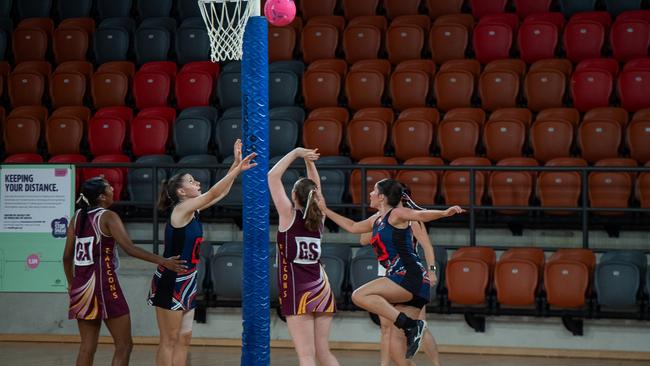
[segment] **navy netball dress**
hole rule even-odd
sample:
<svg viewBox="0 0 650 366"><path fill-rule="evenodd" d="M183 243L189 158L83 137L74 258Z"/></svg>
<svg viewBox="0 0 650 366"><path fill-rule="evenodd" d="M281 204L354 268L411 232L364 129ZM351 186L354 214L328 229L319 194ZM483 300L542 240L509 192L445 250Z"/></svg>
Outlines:
<svg viewBox="0 0 650 366"><path fill-rule="evenodd" d="M181 228L174 228L169 221L165 228L165 244L164 257L167 258L179 255L181 260L186 260L187 270L181 273L177 273L160 265L157 268L152 280L148 304L170 310L190 310L196 307L195 299L197 291L197 265L199 261L199 251L200 245L203 241L203 229L196 213L192 220L185 226Z"/></svg>
<svg viewBox="0 0 650 366"><path fill-rule="evenodd" d="M384 217L373 224L373 229L371 243L379 262L386 270L386 277L413 294L413 300L406 304L418 307L424 306L428 302L430 286L427 272L416 252L411 227L401 229L393 227L389 222L391 210Z"/></svg>

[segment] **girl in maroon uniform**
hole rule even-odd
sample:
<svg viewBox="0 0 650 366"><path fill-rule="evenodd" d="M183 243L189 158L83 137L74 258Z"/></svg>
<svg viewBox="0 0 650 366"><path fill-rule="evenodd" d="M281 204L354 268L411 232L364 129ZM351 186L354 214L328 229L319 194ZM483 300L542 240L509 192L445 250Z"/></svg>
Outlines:
<svg viewBox="0 0 650 366"><path fill-rule="evenodd" d="M102 320L104 321L114 339L115 349L112 365L128 365L132 345L129 309L118 280L116 264L116 243L129 255L157 264L174 271L179 272L185 269L184 262L175 257L166 259L139 248L134 245L129 237L119 216L114 212L107 209L113 202L113 188L104 178L96 177L84 182L77 202L78 208L68 229L63 258L64 269L67 279L70 299L69 318L77 320L81 338L80 348L76 365L92 365Z"/></svg>
<svg viewBox="0 0 650 366"><path fill-rule="evenodd" d="M316 199L320 180L314 162L319 156L316 150L296 148L281 159L268 173L268 180L271 195L279 216L279 224L277 236L277 259L279 294L282 314L286 317L289 331L298 355L300 366L315 366L317 358L321 366L339 366L338 362L329 349L329 337L332 319L335 311L335 300L326 274L320 262L321 248L321 234L324 216L317 206ZM302 178L295 182L290 198L286 195L281 177L296 158L303 158L306 164L308 178Z"/></svg>

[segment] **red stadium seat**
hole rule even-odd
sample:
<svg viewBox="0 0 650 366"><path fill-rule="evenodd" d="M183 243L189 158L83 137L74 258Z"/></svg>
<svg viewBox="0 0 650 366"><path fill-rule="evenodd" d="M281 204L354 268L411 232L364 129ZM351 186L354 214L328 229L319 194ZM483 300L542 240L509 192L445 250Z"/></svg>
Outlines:
<svg viewBox="0 0 650 366"><path fill-rule="evenodd" d="M372 16L376 14L379 0L342 0L342 7L346 18L350 20L362 16Z"/></svg>
<svg viewBox="0 0 650 366"><path fill-rule="evenodd" d="M510 58L509 57L513 39L513 30L508 23L504 22L490 21L485 22L481 21L475 26L473 33L473 45L477 60L483 64L486 64L493 60Z"/></svg>
<svg viewBox="0 0 650 366"><path fill-rule="evenodd" d="M123 168L112 168L98 167L96 168L88 168L84 169L84 180L99 176L105 178L110 183L114 190L113 194L115 202L122 200L122 193L126 179L126 175L127 169ZM95 163L129 163L130 161L127 155L103 155L94 158L92 162Z"/></svg>
<svg viewBox="0 0 650 366"><path fill-rule="evenodd" d="M395 179L409 186L411 193L411 198L417 203L421 205L434 205L436 200L440 178L440 172L429 170L400 170ZM441 166L445 164L440 158L434 157L424 156L411 158L405 161L403 165L416 165Z"/></svg>
<svg viewBox="0 0 650 366"><path fill-rule="evenodd" d="M2 163L9 164L15 164L36 163L43 163L44 161L42 156L38 154L34 153L17 153L19 154L14 154L7 157Z"/></svg>
<svg viewBox="0 0 650 366"><path fill-rule="evenodd" d="M270 62L285 60L292 60L296 44L296 40L297 36L294 28L290 27L278 27L270 25L269 24L268 35L269 63Z"/></svg>
<svg viewBox="0 0 650 366"><path fill-rule="evenodd" d="M636 175L635 173L615 172L591 172L588 177L590 206L598 208L625 208L629 207L629 201L632 195L632 190ZM636 167L637 163L634 159L617 158L613 159L604 159L597 162L594 166L631 167ZM622 214L622 212L601 211L597 211L596 214L603 215Z"/></svg>
<svg viewBox="0 0 650 366"><path fill-rule="evenodd" d="M650 44L650 22L643 20L617 20L613 25L610 32L610 44L612 48L614 58L621 62L625 62L637 58L647 57Z"/></svg>
<svg viewBox="0 0 650 366"><path fill-rule="evenodd" d="M394 109L401 110L418 107L425 107L429 91L430 76L422 70L410 69L404 69L400 70L396 69L391 76L390 85L390 93Z"/></svg>
<svg viewBox="0 0 650 366"><path fill-rule="evenodd" d="M523 19L530 15L538 13L544 13L548 12L551 4L552 0L514 0L514 4L516 9L516 14L522 19Z"/></svg>
<svg viewBox="0 0 650 366"><path fill-rule="evenodd" d="M416 25L403 24L401 25L391 25L387 31L386 38L386 49L389 61L394 65L398 64L402 61L421 58L425 36L425 32L421 27Z"/></svg>
<svg viewBox="0 0 650 366"><path fill-rule="evenodd" d="M125 121L120 118L100 117L94 116L88 123L88 138L91 154L95 156L114 154L122 154L127 129Z"/></svg>
<svg viewBox="0 0 650 366"><path fill-rule="evenodd" d="M494 206L520 206L525 207L529 205L533 190L534 183L537 173L530 171L497 171L491 172L489 178L488 191ZM496 166L508 166L517 167L538 165L535 159L523 157L517 157L515 158L507 158L499 161ZM512 215L524 215L528 211L514 210L500 210L498 213Z"/></svg>
<svg viewBox="0 0 650 366"><path fill-rule="evenodd" d="M84 129L84 124L81 119L73 116L56 116L52 115L46 122L46 138L47 148L50 155L71 154L80 154L80 145L83 137Z"/></svg>
<svg viewBox="0 0 650 366"><path fill-rule="evenodd" d="M392 178L395 173L391 170L387 170L381 169L377 170L373 169L374 170L366 170L366 197L362 197L361 178L361 170L353 170L350 175L349 187L349 191L352 198L352 203L359 204L363 201L367 204L369 201L369 193L373 191L375 184L379 181L386 178ZM359 164L372 165L397 165L397 161L393 157L378 156L376 157L370 157L359 160Z"/></svg>
<svg viewBox="0 0 650 366"><path fill-rule="evenodd" d="M382 34L380 29L372 25L349 25L345 30L343 37L343 49L347 63L352 64L358 61L366 59L376 59L381 48Z"/></svg>
<svg viewBox="0 0 650 366"><path fill-rule="evenodd" d="M572 124L565 120L557 118L558 119L541 120L534 122L530 130L530 143L533 150L533 155L535 159L543 163L555 158L570 157L570 152L573 141L574 131Z"/></svg>
<svg viewBox="0 0 650 366"><path fill-rule="evenodd" d="M135 156L139 156L160 154L165 154L170 128L168 122L164 117L151 115L139 115L132 121L130 136L132 151Z"/></svg>
<svg viewBox="0 0 650 366"><path fill-rule="evenodd" d="M375 107L381 106L381 99L384 92L384 87L385 78L380 72L372 70L352 70L346 75L345 89L349 108L356 110L364 108Z"/></svg>
<svg viewBox="0 0 650 366"><path fill-rule="evenodd" d="M581 112L585 112L591 109L608 106L613 89L614 76L609 72L603 70L591 69L577 70L571 75L571 93L575 108Z"/></svg>
<svg viewBox="0 0 650 366"><path fill-rule="evenodd" d="M304 28L301 37L301 46L303 57L303 61L307 64L319 59L328 59L335 58L335 54L338 47L339 33L336 27L330 24L307 24Z"/></svg>
<svg viewBox="0 0 650 366"><path fill-rule="evenodd" d="M350 157L355 160L359 160L364 158L384 155L384 148L386 144L388 136L388 126L386 122L377 118L356 118L349 122L346 133L348 145L350 149Z"/></svg>
<svg viewBox="0 0 650 366"><path fill-rule="evenodd" d="M175 92L178 109L184 109L189 107L202 106L209 106L213 91L214 79L210 73L203 71L182 71L177 74L175 88Z"/></svg>
<svg viewBox="0 0 650 366"><path fill-rule="evenodd" d="M440 148L440 156L446 160L452 160L464 157L468 157L476 155L476 149L479 139L480 131L480 127L475 121L460 119L450 119L446 118L439 124L438 131L438 145Z"/></svg>
<svg viewBox="0 0 650 366"><path fill-rule="evenodd" d="M616 158L619 154L619 149L622 141L623 129L621 125L616 121L603 119L604 120L586 120L578 127L578 144L581 151L581 157L592 164L600 160L610 158Z"/></svg>
<svg viewBox="0 0 650 366"><path fill-rule="evenodd" d="M402 161L417 157L428 156L430 153L434 133L435 135L436 126L428 121L421 119L412 119L400 118L393 124L391 134L392 140L392 144L395 149L395 156Z"/></svg>
<svg viewBox="0 0 650 366"><path fill-rule="evenodd" d="M625 69L619 74L618 83L618 89L621 102L621 106L630 112L635 112L641 109L650 107L650 98L647 97L647 91L650 90L650 69L643 70L639 69Z"/></svg>
<svg viewBox="0 0 650 366"><path fill-rule="evenodd" d="M319 153L323 156L336 156L341 155L340 148L343 137L344 124L340 121L334 118L328 117L310 117L303 124L302 140L304 147L311 149L319 148Z"/></svg>
<svg viewBox="0 0 650 366"><path fill-rule="evenodd" d="M478 19L480 19L484 16L490 14L497 14L505 12L505 7L508 1L506 0L471 0L469 1L473 16Z"/></svg>
<svg viewBox="0 0 650 366"><path fill-rule="evenodd" d="M444 203L447 205L460 205L465 206L470 204L470 176L469 171L446 171L443 175L442 182ZM486 177L486 172L475 172L475 200L474 204L479 205L481 204L485 189ZM491 166L490 162L486 158L478 157L464 157L452 161L449 165L468 166Z"/></svg>
<svg viewBox="0 0 650 366"><path fill-rule="evenodd" d="M546 171L540 172L537 185L540 202L542 207L578 207L578 199L580 195L582 181L580 173L572 171ZM548 161L545 166L580 167L586 167L588 163L584 160L579 158L558 158ZM569 215L573 212L567 211L544 211L552 215Z"/></svg>
<svg viewBox="0 0 650 366"><path fill-rule="evenodd" d="M582 20L575 21L572 19L566 26L564 31L563 40L567 58L573 62L576 63L586 59L601 57L601 51L604 44L605 34L606 30L602 23L592 20Z"/></svg>
<svg viewBox="0 0 650 366"><path fill-rule="evenodd" d="M341 77L336 71L322 70L308 70L303 74L302 91L306 109L310 110L322 107L336 107L338 104L338 99L341 87Z"/></svg>
<svg viewBox="0 0 650 366"><path fill-rule="evenodd" d="M536 296L538 292L544 260L544 254L542 250L537 248L512 248L502 254L500 260L496 263L494 275L495 287L497 294L497 299L500 305L511 306L534 306L536 301Z"/></svg>
<svg viewBox="0 0 650 366"><path fill-rule="evenodd" d="M487 295L490 289L492 274L496 261L496 256L493 249L485 247L464 247L454 252L451 259L447 263L445 270L446 286L448 290L448 299L453 303L465 305L480 305L485 303L487 299Z"/></svg>
<svg viewBox="0 0 650 366"><path fill-rule="evenodd" d="M520 27L518 33L518 45L520 52L520 56L522 60L529 64L544 59L549 59L554 57L558 41L559 33L556 25L548 21L537 20L526 20Z"/></svg>
<svg viewBox="0 0 650 366"><path fill-rule="evenodd" d="M642 208L650 208L650 172L645 172L638 175L636 183L636 196L639 201ZM643 166L650 167L650 160Z"/></svg>
<svg viewBox="0 0 650 366"><path fill-rule="evenodd" d="M631 122L627 128L626 133L626 140L630 153L630 157L641 163L643 163L650 160L650 144L647 143L650 141L650 119L638 119Z"/></svg>
<svg viewBox="0 0 650 366"><path fill-rule="evenodd" d="M498 161L507 158L522 156L525 139L527 134L526 132L527 128L525 124L520 121L512 120L495 120L491 119L485 124L483 136L483 143L486 149L486 157L493 161Z"/></svg>
<svg viewBox="0 0 650 366"><path fill-rule="evenodd" d="M399 16L409 15L413 15L418 14L418 10L421 2L421 0L384 0L383 6L386 11L386 15L390 20Z"/></svg>

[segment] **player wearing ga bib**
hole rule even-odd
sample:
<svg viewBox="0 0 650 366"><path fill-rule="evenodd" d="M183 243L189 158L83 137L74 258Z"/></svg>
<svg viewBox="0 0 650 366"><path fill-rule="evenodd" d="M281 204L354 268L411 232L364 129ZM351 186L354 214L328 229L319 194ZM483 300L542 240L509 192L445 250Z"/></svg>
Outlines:
<svg viewBox="0 0 650 366"><path fill-rule="evenodd" d="M79 227L78 219L79 209L75 216L74 274L70 292L69 319L78 319L87 320L116 318L129 313L129 309L119 283L116 271L115 242L114 238L103 233L99 224L102 214L107 210L100 207L88 211L84 227Z"/></svg>
<svg viewBox="0 0 650 366"><path fill-rule="evenodd" d="M294 217L291 226L285 231L277 231L277 253L276 258L281 312L284 316L323 312L324 313L332 313L336 311L335 299L326 274L320 263L321 247L321 231L309 231L305 226L302 210L294 210Z"/></svg>

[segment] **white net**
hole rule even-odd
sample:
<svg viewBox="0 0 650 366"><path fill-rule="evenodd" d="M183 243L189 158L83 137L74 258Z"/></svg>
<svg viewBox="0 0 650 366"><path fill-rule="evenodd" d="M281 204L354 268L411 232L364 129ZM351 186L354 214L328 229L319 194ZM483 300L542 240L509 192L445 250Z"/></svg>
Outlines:
<svg viewBox="0 0 650 366"><path fill-rule="evenodd" d="M198 0L198 4L209 35L211 51L211 60L214 62L229 60L241 60L243 51L242 50L243 37L246 24L250 16L259 14L259 0L251 0L247 1L239 0Z"/></svg>

